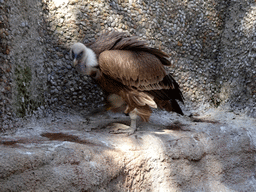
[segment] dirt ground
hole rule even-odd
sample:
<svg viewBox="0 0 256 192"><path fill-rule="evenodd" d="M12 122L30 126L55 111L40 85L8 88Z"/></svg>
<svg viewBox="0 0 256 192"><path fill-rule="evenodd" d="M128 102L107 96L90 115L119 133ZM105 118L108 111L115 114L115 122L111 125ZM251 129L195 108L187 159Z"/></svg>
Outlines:
<svg viewBox="0 0 256 192"><path fill-rule="evenodd" d="M43 119L30 119L26 126L11 134L1 136L0 141L0 181L3 191L131 191L256 191L256 181L254 176L255 166L256 120L230 112L215 109L211 109L202 114L191 117L177 115L163 111L155 111L147 124L138 120L138 129L135 134L128 136L124 134L111 134L111 124L117 122L129 125L130 119L123 114L103 113L92 116L87 116L79 114L63 113L56 116Z"/></svg>

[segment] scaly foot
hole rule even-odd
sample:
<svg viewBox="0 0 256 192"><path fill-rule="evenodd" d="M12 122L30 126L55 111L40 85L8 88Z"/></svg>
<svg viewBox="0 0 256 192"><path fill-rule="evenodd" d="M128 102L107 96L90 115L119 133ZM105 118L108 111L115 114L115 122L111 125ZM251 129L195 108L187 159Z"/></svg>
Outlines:
<svg viewBox="0 0 256 192"><path fill-rule="evenodd" d="M109 127L111 128L111 129L109 133L116 134L126 134L131 135L136 131L136 127L127 126L127 125L119 123L113 123L113 125Z"/></svg>

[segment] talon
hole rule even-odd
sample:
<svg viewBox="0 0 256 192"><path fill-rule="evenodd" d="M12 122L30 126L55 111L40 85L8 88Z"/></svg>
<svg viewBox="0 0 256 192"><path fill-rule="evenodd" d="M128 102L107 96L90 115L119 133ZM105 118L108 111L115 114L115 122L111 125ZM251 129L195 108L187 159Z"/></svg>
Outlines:
<svg viewBox="0 0 256 192"><path fill-rule="evenodd" d="M134 110L129 113L129 115L131 119L131 125L129 126L122 124L118 123L114 123L111 127L112 130L108 133L119 134L125 133L129 135L135 134L134 133L136 130L136 122L137 116L136 112L137 114L137 109L135 108Z"/></svg>
<svg viewBox="0 0 256 192"><path fill-rule="evenodd" d="M115 123L111 126L112 131L111 129L109 132L109 133L114 134L125 134L132 135L135 131L136 130L131 127L123 124Z"/></svg>

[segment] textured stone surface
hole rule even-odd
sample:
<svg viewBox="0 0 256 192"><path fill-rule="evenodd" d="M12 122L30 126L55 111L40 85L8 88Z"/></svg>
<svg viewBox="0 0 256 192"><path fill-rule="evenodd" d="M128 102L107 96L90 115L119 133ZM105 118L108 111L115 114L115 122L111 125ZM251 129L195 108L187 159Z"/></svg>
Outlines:
<svg viewBox="0 0 256 192"><path fill-rule="evenodd" d="M146 124L139 121L139 131L134 135L130 136L109 134L110 128L106 127L109 123L119 121L128 123L129 118L121 115L105 114L88 118L75 115L60 114L56 120L50 118L31 121L22 129L18 129L16 133L0 137L0 179L1 191L115 191L188 191L202 191L206 192L213 191L241 191L252 192L256 191L255 166L256 122L252 119L221 111L212 110L195 119L191 119L157 111L152 117L150 123ZM160 124L159 119L164 120Z"/></svg>
<svg viewBox="0 0 256 192"><path fill-rule="evenodd" d="M4 1L0 1L0 126L0 130L3 129L8 129L13 127L11 119L13 115L13 113L11 104L12 102L12 83L13 79L11 71L12 71L12 65L10 62L10 47L9 43L10 35L10 28L8 15L9 11L9 6L6 5Z"/></svg>
<svg viewBox="0 0 256 192"><path fill-rule="evenodd" d="M193 1L102 1L57 1L53 0L35 1L30 0L20 1L9 1L1 2L1 41L1 96L1 116L2 130L7 130L17 126L9 120L16 116L20 117L33 114L38 117L53 115L55 111L86 110L102 105L102 92L89 77L85 79L74 70L69 59L69 47L75 41L88 42L96 38L102 30L114 29L126 31L148 41L151 46L160 48L169 54L172 65L169 69L179 83L185 96L188 110L197 108L201 110L208 106L222 106L230 110L238 110L251 116L255 116L255 41L255 0L241 2L233 0L221 1L203 1L199 0Z"/></svg>
<svg viewBox="0 0 256 192"><path fill-rule="evenodd" d="M123 0L99 1L65 0L61 1L51 0L0 0L0 121L1 140L0 145L0 184L4 191L113 191L138 191L255 191L255 155L256 135L255 121L244 115L256 116L255 69L256 42L255 35L255 1L220 0L205 0L184 1L174 0L163 1ZM181 86L186 100L185 114L198 114L207 119L205 122L196 122L182 117L153 114L148 125L140 123L141 129L136 136L110 135L106 126L109 122L123 120L123 117L113 115L100 117L100 121L79 116L102 104L102 92L92 80L77 74L73 68L69 56L69 46L76 41L87 42L95 39L101 31L109 29L122 30L148 41L151 46L160 48L169 54L172 65L169 69ZM227 112L215 110L205 112L206 110L218 106Z"/></svg>
<svg viewBox="0 0 256 192"><path fill-rule="evenodd" d="M216 82L220 88L216 97L229 103L232 108L237 109L244 109L245 112L255 117L256 103L256 55L255 56L256 34L255 20L256 14L256 5L255 1L231 1L227 10L226 23L222 36L221 45L220 64L218 65Z"/></svg>

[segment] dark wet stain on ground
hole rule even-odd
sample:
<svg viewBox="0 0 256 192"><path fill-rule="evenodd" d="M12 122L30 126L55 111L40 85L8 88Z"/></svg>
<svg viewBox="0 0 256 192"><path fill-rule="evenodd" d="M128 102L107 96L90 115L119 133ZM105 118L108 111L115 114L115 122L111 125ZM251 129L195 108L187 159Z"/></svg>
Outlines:
<svg viewBox="0 0 256 192"><path fill-rule="evenodd" d="M170 125L165 126L165 128L169 130L180 131L189 131L191 130L186 130L185 127L186 125L183 124L178 121L176 121Z"/></svg>
<svg viewBox="0 0 256 192"><path fill-rule="evenodd" d="M17 146L17 144L25 144L38 143L42 141L44 141L44 139L34 138L23 138L19 137L17 138L18 137L11 139L4 139L0 138L0 145L11 146Z"/></svg>
<svg viewBox="0 0 256 192"><path fill-rule="evenodd" d="M193 118L191 118L192 122L206 123L218 124L220 122L217 121L205 119Z"/></svg>
<svg viewBox="0 0 256 192"><path fill-rule="evenodd" d="M42 133L41 136L44 137L45 137L52 141L52 140L63 141L67 141L81 144L94 145L98 145L100 144L96 144L92 142L82 139L77 136L64 133L58 132L60 133L51 133L47 132L49 133Z"/></svg>
<svg viewBox="0 0 256 192"><path fill-rule="evenodd" d="M3 140L5 141L0 141L0 144L5 145L9 146L7 145L13 145L17 143L19 141L13 140Z"/></svg>
<svg viewBox="0 0 256 192"><path fill-rule="evenodd" d="M44 142L48 140L55 141L53 140L60 141L67 141L81 144L92 145L100 145L89 141L82 139L77 136L59 132L60 133L52 133L46 132L48 133L43 133L42 132L41 137L29 138L21 138L19 137L7 139L5 138L0 138L0 145L10 146L11 147L17 147L19 143L20 144L26 144L39 143Z"/></svg>

